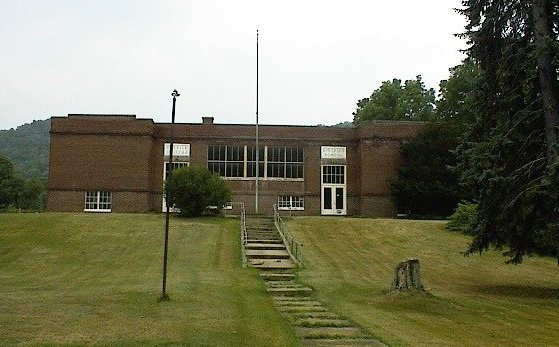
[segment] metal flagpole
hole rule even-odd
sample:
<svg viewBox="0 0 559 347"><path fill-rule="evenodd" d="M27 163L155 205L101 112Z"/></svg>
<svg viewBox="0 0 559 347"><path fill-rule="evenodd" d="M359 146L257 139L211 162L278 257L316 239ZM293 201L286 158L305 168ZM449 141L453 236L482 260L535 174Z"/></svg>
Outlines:
<svg viewBox="0 0 559 347"><path fill-rule="evenodd" d="M258 62L258 42L259 32L257 29L256 52L256 137L256 168L255 191L255 213L258 214L259 212L259 126L258 103Z"/></svg>

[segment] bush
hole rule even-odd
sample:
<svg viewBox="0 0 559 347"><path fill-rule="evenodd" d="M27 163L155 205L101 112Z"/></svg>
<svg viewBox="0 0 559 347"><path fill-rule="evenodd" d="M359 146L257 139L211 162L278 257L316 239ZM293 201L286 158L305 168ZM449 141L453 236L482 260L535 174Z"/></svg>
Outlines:
<svg viewBox="0 0 559 347"><path fill-rule="evenodd" d="M224 180L218 174L210 172L207 168L199 166L186 166L181 168L173 170L169 181L167 182L170 196L169 203L180 210L179 215L187 217L193 217L200 216L205 212L219 213L221 209L231 198L231 193ZM208 210L207 206L217 206L218 208L214 210Z"/></svg>
<svg viewBox="0 0 559 347"><path fill-rule="evenodd" d="M475 215L477 208L477 204L465 202L461 202L450 217L446 227L448 230L457 231L467 234L469 233L469 226Z"/></svg>

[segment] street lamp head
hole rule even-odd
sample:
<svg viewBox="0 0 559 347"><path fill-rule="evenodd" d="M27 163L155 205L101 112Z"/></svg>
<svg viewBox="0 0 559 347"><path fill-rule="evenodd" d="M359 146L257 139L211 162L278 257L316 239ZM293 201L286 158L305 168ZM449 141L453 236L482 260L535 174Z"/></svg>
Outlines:
<svg viewBox="0 0 559 347"><path fill-rule="evenodd" d="M172 92L172 96L175 97L176 97L180 96L180 95L176 89Z"/></svg>

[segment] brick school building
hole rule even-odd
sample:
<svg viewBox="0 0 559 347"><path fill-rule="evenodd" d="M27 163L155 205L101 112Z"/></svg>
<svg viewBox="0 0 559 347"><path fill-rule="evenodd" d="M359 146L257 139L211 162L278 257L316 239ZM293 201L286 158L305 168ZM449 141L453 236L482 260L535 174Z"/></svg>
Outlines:
<svg viewBox="0 0 559 347"><path fill-rule="evenodd" d="M418 122L380 121L349 128L310 126L259 125L259 159L256 154L254 125L216 124L212 117L205 117L198 124L182 124L156 123L150 119L139 119L132 115L97 115L71 114L66 117L53 117L51 121L51 135L47 208L51 211L136 212L162 211L165 207L163 188L169 165L169 143L173 137L173 168L188 165L200 165L220 174L231 188L233 207L242 202L249 213L255 213L255 189L258 180L259 213L271 214L275 203L280 210L290 210L292 214L311 215L354 215L380 217L396 216L396 209L390 194L390 182L396 177L401 143L418 133L424 124ZM260 176L256 180L256 163Z"/></svg>

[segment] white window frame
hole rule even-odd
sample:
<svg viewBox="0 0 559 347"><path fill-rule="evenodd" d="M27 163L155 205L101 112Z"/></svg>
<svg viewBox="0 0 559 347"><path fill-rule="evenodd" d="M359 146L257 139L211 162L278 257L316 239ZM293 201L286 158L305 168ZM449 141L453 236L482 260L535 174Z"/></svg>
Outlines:
<svg viewBox="0 0 559 347"><path fill-rule="evenodd" d="M112 193L109 191L86 191L84 195L84 212L112 212Z"/></svg>
<svg viewBox="0 0 559 347"><path fill-rule="evenodd" d="M304 209L304 196L300 195L280 195L279 197L278 195L278 200L277 207L278 205L278 210L287 210L294 211L298 210L303 211Z"/></svg>
<svg viewBox="0 0 559 347"><path fill-rule="evenodd" d="M258 163L260 167L259 174L259 179L263 180L278 181L304 181L304 147L298 146L272 146L265 145L260 147ZM239 145L233 146L232 145L208 145L207 166L209 170L218 173L224 180L238 180L255 179L255 175L249 174L249 165L254 165L257 161L249 157L249 148L255 147L251 145ZM242 152L244 156L243 160L232 161L227 159L229 147L244 147L244 151ZM210 160L210 147L224 147L225 160L214 159ZM243 164L243 174L239 175L231 176L226 166L231 163ZM287 150L289 149L293 152L293 148L300 149L300 161L293 161L293 154L291 154L291 160L287 160L289 156ZM283 150L282 156L275 158L268 158L271 148ZM272 175L271 168L276 166L284 175ZM223 173L213 169L216 164L223 165ZM291 175L296 171L298 177L287 177ZM292 168L301 166L295 170Z"/></svg>

